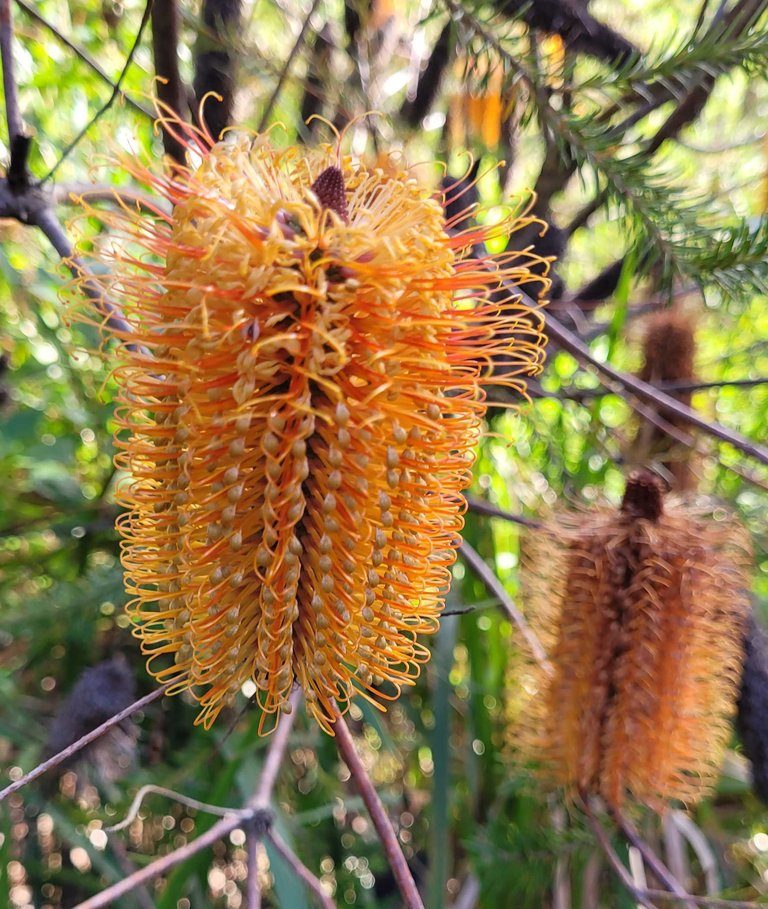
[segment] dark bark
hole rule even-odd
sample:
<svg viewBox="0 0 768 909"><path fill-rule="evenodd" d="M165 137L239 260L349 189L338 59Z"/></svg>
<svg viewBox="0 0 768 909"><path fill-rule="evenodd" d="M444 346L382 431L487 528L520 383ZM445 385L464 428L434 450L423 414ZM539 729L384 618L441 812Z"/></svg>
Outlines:
<svg viewBox="0 0 768 909"><path fill-rule="evenodd" d="M156 74L159 78L156 89L159 100L183 120L186 106L186 93L180 76L178 62L179 26L179 17L176 0L154 0L151 17L154 61ZM162 133L163 143L166 154L177 163L184 164L186 159L184 146L165 128Z"/></svg>
<svg viewBox="0 0 768 909"><path fill-rule="evenodd" d="M218 140L223 130L232 123L236 81L235 77L237 61L236 41L241 19L241 0L204 0L202 11L202 27L196 50L196 62L194 82L194 89L198 111L203 98L210 93L220 96L221 100L209 97L205 102L202 114L207 128L214 139Z"/></svg>

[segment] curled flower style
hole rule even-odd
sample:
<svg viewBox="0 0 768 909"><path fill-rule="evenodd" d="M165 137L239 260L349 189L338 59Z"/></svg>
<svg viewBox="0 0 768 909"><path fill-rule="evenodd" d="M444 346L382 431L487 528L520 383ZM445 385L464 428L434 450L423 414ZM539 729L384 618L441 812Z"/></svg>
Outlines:
<svg viewBox="0 0 768 909"><path fill-rule="evenodd" d="M303 687L309 711L331 732L334 699L344 708L355 691L378 703L413 683L429 654L417 636L436 631L463 522L464 497L485 412L483 385L493 381L522 390L521 376L538 372L543 357L542 317L514 287L531 282L536 296L547 283L529 273L524 252L473 257L487 237L508 234L531 218L452 234L440 204L392 156L385 167L369 167L331 147L277 149L268 135L232 137L218 144L180 123L164 123L184 136L197 163L162 176L128 159L122 166L166 201L98 216L111 230L97 257L104 264L95 280L123 309L129 332L112 323L104 329L119 340L117 466L128 475L118 494L127 511L119 521L132 618L152 675L176 691L189 690L202 706L198 721L208 726L249 680L266 715L285 709L294 684Z"/></svg>
<svg viewBox="0 0 768 909"><path fill-rule="evenodd" d="M549 675L533 663L515 677L515 689L529 692L511 727L516 750L536 768L540 780L571 795L597 793L616 810L628 799L661 810L672 800L694 804L714 786L735 715L742 656L742 642L749 603L747 595L749 548L746 532L732 519L714 518L672 501L664 502L659 479L644 469L630 476L621 508L563 515L530 541L524 564L524 586L530 622L544 644L554 671Z"/></svg>

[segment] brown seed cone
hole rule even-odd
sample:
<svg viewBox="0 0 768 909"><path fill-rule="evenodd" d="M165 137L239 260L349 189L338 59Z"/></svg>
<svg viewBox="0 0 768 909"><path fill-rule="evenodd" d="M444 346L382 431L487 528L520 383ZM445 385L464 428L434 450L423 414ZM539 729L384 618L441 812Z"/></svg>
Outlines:
<svg viewBox="0 0 768 909"><path fill-rule="evenodd" d="M513 669L515 682L528 692L512 731L518 756L536 766L539 778L550 788L564 787L568 794L597 792L615 809L627 800L641 802L659 811L671 799L694 804L713 786L728 739L738 691L742 639L748 607L746 592L749 549L744 530L733 520L716 520L674 503L662 504L660 483L646 470L630 477L622 509L561 515L553 525L532 537L524 561L524 594L529 621L548 652L554 670L550 676L535 663Z"/></svg>
<svg viewBox="0 0 768 909"><path fill-rule="evenodd" d="M691 381L694 377L695 325L689 315L673 310L666 310L655 314L648 320L643 342L644 363L638 374L639 378L650 383ZM663 469L670 485L675 491L684 492L695 488L696 482L691 463L692 451L658 427L644 420L638 430L625 456L628 463L643 466L653 463ZM691 428L680 418L664 414L664 419L673 426L689 432ZM688 407L691 403L691 393L669 391L671 395Z"/></svg>

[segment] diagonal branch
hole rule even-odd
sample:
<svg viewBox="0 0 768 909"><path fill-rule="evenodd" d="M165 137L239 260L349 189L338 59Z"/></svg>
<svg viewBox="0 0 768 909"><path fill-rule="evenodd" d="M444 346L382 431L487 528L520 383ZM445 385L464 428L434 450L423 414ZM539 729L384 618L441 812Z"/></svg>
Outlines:
<svg viewBox="0 0 768 909"><path fill-rule="evenodd" d="M94 115L62 152L57 162L43 178L41 183L45 183L52 178L60 166L91 128L110 108L121 93L121 86L132 63L150 16L154 0L147 0L137 33L123 68L109 98L98 110ZM0 0L0 2L10 2L10 0Z"/></svg>
<svg viewBox="0 0 768 909"><path fill-rule="evenodd" d="M649 404L661 413L677 418L709 435L726 442L763 464L768 465L768 448L745 437L739 433L729 429L714 421L708 421L676 399L639 378L617 370L609 364L600 362L589 350L579 337L564 326L550 314L546 314L546 332L549 337L578 360L591 366L602 375L601 380L605 386L629 400L635 408L632 398L638 399L643 403Z"/></svg>
<svg viewBox="0 0 768 909"><path fill-rule="evenodd" d="M257 132L262 132L265 128L273 111L295 59L303 47L312 16L320 4L320 0L314 0L303 22L298 36L282 68L277 82L266 104L257 128Z"/></svg>
<svg viewBox="0 0 768 909"><path fill-rule="evenodd" d="M552 675L554 670L541 643L512 599L499 579L475 549L468 542L462 541L459 550L460 555L473 571L479 576L490 592L498 598L509 617L516 626L525 640L531 653L536 661L548 675Z"/></svg>
<svg viewBox="0 0 768 909"><path fill-rule="evenodd" d="M323 909L335 909L335 905L324 889L321 882L300 860L275 830L269 830L265 837L273 845L278 853L291 868L296 875L317 898Z"/></svg>
<svg viewBox="0 0 768 909"><path fill-rule="evenodd" d="M32 770L0 791L0 802L30 782L38 778L51 769L61 764L103 735L120 722L161 697L170 686L166 685L159 688L130 705L107 720L99 726L47 760L39 764Z"/></svg>
<svg viewBox="0 0 768 909"><path fill-rule="evenodd" d="M116 86L112 79L94 58L82 47L58 30L56 26L48 20L27 0L15 0L16 4L30 17L51 33L55 38L68 48L114 90ZM118 87L119 94L124 99L125 103L136 111L153 120L155 116L153 112L139 103Z"/></svg>
<svg viewBox="0 0 768 909"><path fill-rule="evenodd" d="M332 701L335 714L334 723L334 732L338 749L365 804L385 852L391 869L404 900L405 909L424 909L424 905L395 833L393 826L357 751L349 729L337 706Z"/></svg>

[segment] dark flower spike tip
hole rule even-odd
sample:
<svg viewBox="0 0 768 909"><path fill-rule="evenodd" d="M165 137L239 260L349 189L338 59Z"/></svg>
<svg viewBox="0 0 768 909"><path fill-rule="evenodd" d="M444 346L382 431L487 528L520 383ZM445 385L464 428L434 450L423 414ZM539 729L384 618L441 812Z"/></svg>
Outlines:
<svg viewBox="0 0 768 909"><path fill-rule="evenodd" d="M337 166L330 166L321 172L312 185L311 190L317 197L322 207L333 210L345 224L349 222L349 218L346 200L346 189L342 172Z"/></svg>
<svg viewBox="0 0 768 909"><path fill-rule="evenodd" d="M663 511L663 497L664 493L661 480L648 470L639 470L631 474L627 480L625 492L621 507L623 513L634 519L641 518L656 522L660 518Z"/></svg>

